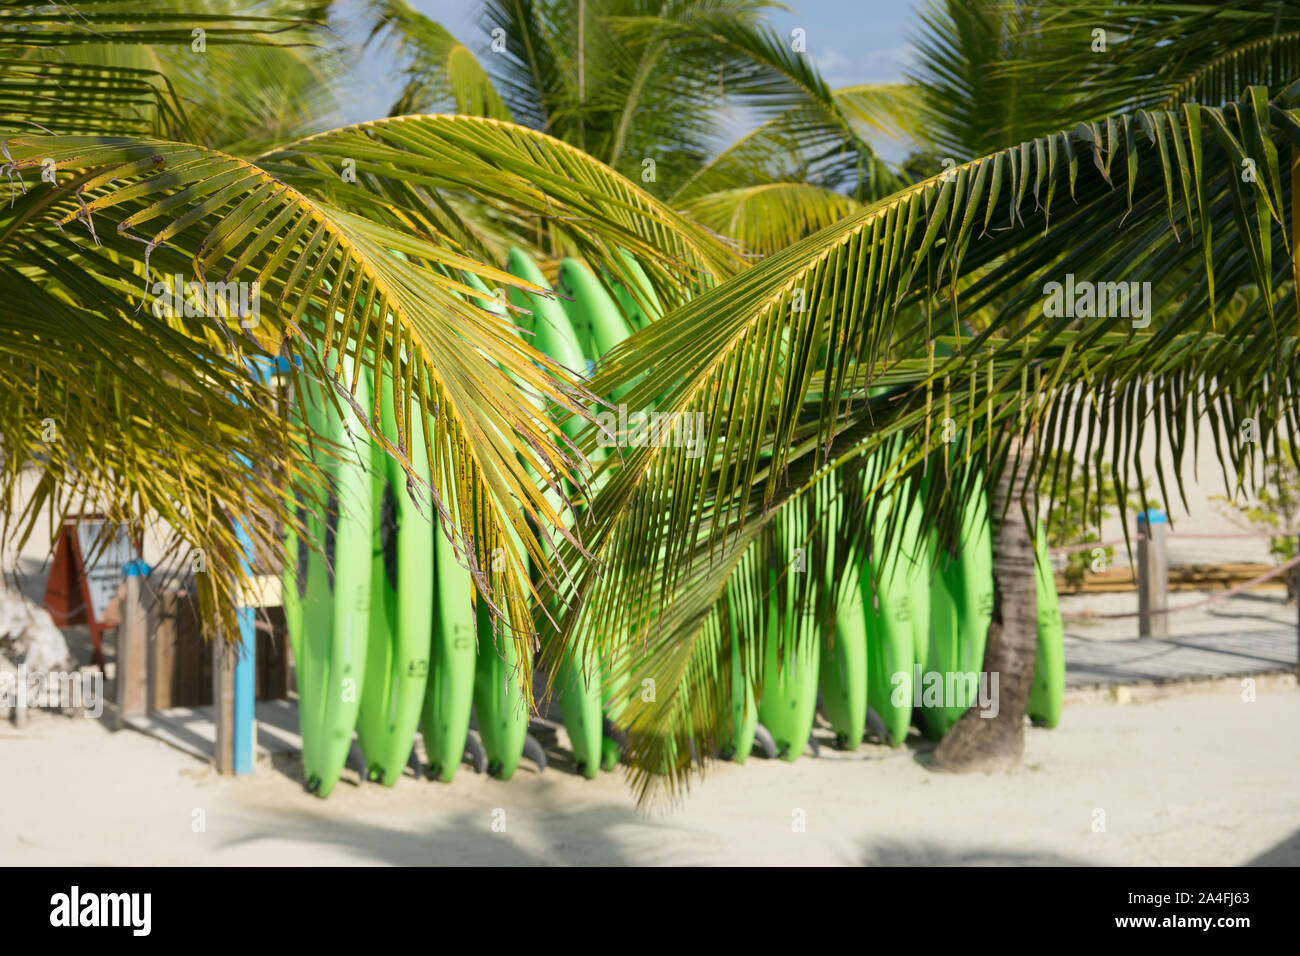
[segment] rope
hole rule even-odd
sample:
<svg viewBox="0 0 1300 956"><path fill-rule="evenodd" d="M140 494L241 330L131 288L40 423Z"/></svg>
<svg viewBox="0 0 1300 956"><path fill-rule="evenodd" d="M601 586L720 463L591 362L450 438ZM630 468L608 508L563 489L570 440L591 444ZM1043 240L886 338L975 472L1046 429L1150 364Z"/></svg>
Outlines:
<svg viewBox="0 0 1300 956"><path fill-rule="evenodd" d="M1282 537L1300 535L1300 529L1282 529L1282 530L1263 532L1231 534L1169 534L1169 538L1202 539L1230 539L1270 537Z"/></svg>
<svg viewBox="0 0 1300 956"><path fill-rule="evenodd" d="M1214 540L1282 537L1300 535L1300 529L1281 529L1274 531L1227 534L1195 534L1171 533L1167 535L1167 539L1202 540ZM1049 548L1048 552L1052 554L1065 554L1097 548L1113 547L1125 543L1125 539L1114 539L1107 541L1089 542L1081 544ZM1127 540L1132 541L1146 540L1146 535L1135 534Z"/></svg>
<svg viewBox="0 0 1300 956"><path fill-rule="evenodd" d="M1104 548L1124 544L1124 539L1115 539L1108 541L1087 542L1083 544L1064 546L1048 549L1049 554L1065 554L1097 548ZM1128 540L1138 541L1145 540L1145 535L1135 535Z"/></svg>
<svg viewBox="0 0 1300 956"><path fill-rule="evenodd" d="M1277 566L1265 573L1242 584L1224 591L1215 593L1202 600L1185 605L1146 612L1151 615L1167 614L1194 609L1235 595L1269 579L1276 577L1300 564L1300 554L1285 563ZM1081 620L1096 619L1121 619L1141 616L1142 612L1135 612L1116 614L1062 614L1062 618Z"/></svg>

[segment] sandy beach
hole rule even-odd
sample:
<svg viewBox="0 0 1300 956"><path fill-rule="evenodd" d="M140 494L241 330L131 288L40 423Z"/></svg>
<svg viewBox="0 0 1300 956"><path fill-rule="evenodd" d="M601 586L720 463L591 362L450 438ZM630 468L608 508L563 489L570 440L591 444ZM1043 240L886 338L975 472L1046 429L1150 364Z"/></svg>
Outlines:
<svg viewBox="0 0 1300 956"><path fill-rule="evenodd" d="M25 730L0 725L7 780L0 822L0 863L37 865L624 864L887 865L891 864L1298 865L1300 858L1300 696L1286 680L1248 704L1237 694L1193 693L1145 704L1082 701L1068 705L1058 730L1028 729L1024 764L1013 774L954 777L930 773L923 766L928 748L864 746L851 755L830 750L789 763L753 757L743 766L719 764L675 807L640 812L621 772L588 781L557 765L540 774L528 763L506 784L463 766L450 786L405 777L391 790L359 782L350 772L326 801L302 792L296 757L261 760L250 779L221 778L195 758L131 729L111 734L100 721L35 712Z"/></svg>
<svg viewBox="0 0 1300 956"><path fill-rule="evenodd" d="M404 777L392 791L360 782L350 770L327 801L303 793L297 756L263 757L250 779L220 778L208 764L132 729L112 734L103 722L34 711L24 729L0 722L6 784L0 804L0 863L121 865L534 864L1006 864L1180 865L1300 864L1300 694L1286 677L1251 702L1203 688L1149 703L1118 704L1106 699L1075 699L1056 730L1028 729L1024 765L1012 775L947 777L923 769L929 744L896 750L866 744L852 755L823 746L821 760L808 755L793 764L754 757L744 766L717 763L678 805L643 813L619 771L589 781L569 771L564 735L547 745L552 767L541 775L527 761L508 784L480 776L466 763L450 786ZM1173 618L1178 635L1295 627L1296 609L1277 594L1253 592ZM1134 619L1074 621L1068 615L1136 611L1136 593L1063 596L1067 641L1123 640L1137 636ZM1175 511L1175 531L1223 534L1240 530L1211 499L1227 487L1203 445L1199 484L1189 480L1190 515ZM1262 539L1210 541L1170 538L1171 563L1223 560L1268 560ZM43 592L48 539L40 528L20 556L11 554L5 565L24 573L23 590L38 602ZM83 627L68 630L76 654L89 655ZM1170 603L1198 602L1205 594L1180 591ZM1102 537L1121 535L1117 519L1108 520ZM160 543L155 535L146 544L146 558L156 557ZM1105 832L1093 832L1098 810L1104 813Z"/></svg>

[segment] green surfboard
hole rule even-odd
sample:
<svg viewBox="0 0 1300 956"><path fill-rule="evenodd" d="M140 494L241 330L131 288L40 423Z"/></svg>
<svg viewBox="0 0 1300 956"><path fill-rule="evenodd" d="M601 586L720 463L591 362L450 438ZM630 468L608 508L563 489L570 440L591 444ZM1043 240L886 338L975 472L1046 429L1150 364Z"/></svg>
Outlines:
<svg viewBox="0 0 1300 956"><path fill-rule="evenodd" d="M575 661L571 650L557 665L554 686L579 772L590 778L596 777L600 766L602 733L601 702L598 684L593 675L584 675L582 666ZM589 366L567 314L573 303L567 303L559 310L539 307L533 317L534 346L560 365L584 375ZM576 419L565 422L565 430L572 438L582 426Z"/></svg>
<svg viewBox="0 0 1300 956"><path fill-rule="evenodd" d="M391 787L401 775L410 757L426 691L431 644L434 529L428 489L429 470L424 431L418 420L411 423L411 445L407 454L419 483L408 489L406 475L399 463L377 442L374 447L374 533L370 629L366 676L357 728L370 779ZM391 400L381 410L382 435L396 448L398 444L398 428ZM408 401L408 422L413 405Z"/></svg>
<svg viewBox="0 0 1300 956"><path fill-rule="evenodd" d="M770 569L769 624L764 656L763 684L758 716L773 738L779 757L789 761L797 760L809 742L815 717L821 646L818 616L812 600L795 607L795 574L824 573L824 569L810 567L806 555L795 557L796 549L806 549L805 521L802 515L788 515L783 518L786 551L791 555L791 566L780 577L776 568ZM777 588L786 589L785 614L780 613Z"/></svg>
<svg viewBox="0 0 1300 956"><path fill-rule="evenodd" d="M833 626L823 626L819 683L823 710L832 727L837 748L853 750L861 743L866 725L867 693L866 620L859 587L848 587L840 595ZM832 536L827 549L826 583L828 587L834 585L833 576L839 544ZM837 495L828 501L832 529L844 504ZM847 566L851 572L854 564L850 561Z"/></svg>
<svg viewBox="0 0 1300 956"><path fill-rule="evenodd" d="M474 585L468 566L469 560L463 549L458 553L448 536L449 531L459 535L458 525L444 527L441 518L434 532L433 559L434 568L434 610L429 676L422 710L421 727L428 760L427 772L433 779L448 783L452 781L464 755L473 706L477 660L477 627ZM467 282L486 294L480 304L487 305L487 291L476 277L466 276Z"/></svg>
<svg viewBox="0 0 1300 956"><path fill-rule="evenodd" d="M472 706L476 658L476 627L472 576L443 530L439 528L434 536L434 608L430 671L423 705L421 725L428 761L428 773L433 779L451 783L464 755Z"/></svg>
<svg viewBox="0 0 1300 956"><path fill-rule="evenodd" d="M993 602L992 545L986 492L981 484L968 499L969 503L961 518L963 522L958 554L940 558L939 574L932 580L930 591L931 641L926 670L943 675L945 687L949 686L948 674L978 675L981 669ZM935 740L942 738L965 710L977 701L977 692L972 694L969 679L950 681L957 695L943 706L923 705L926 735Z"/></svg>
<svg viewBox="0 0 1300 956"><path fill-rule="evenodd" d="M895 547L887 552L873 539L871 561L862 563L861 585L866 623L868 706L881 720L889 742L895 746L903 744L910 726L913 706L914 623L913 594L913 554L918 553L916 537L907 531L919 532L919 527L905 520L902 534L897 534ZM877 512L874 539L883 529L889 509L884 507Z"/></svg>
<svg viewBox="0 0 1300 956"><path fill-rule="evenodd" d="M491 616L486 606L480 603L477 614L478 642L473 695L475 720L482 740L489 774L503 780L509 780L517 768L528 741L529 707L523 696L519 654L515 642L502 634L494 633ZM532 314L511 313L508 320L527 331L533 331L538 325L567 320L557 302L512 288L507 292L511 302ZM513 248L509 253L508 272L544 288L548 285L542 273L522 251Z"/></svg>
<svg viewBox="0 0 1300 956"><path fill-rule="evenodd" d="M371 442L344 401L338 410L314 388L305 401L309 428L339 447L335 453L322 453L319 460L327 486L316 491L324 504L306 499L307 532L318 548L298 548L300 558L294 565L291 584L299 590L298 635L293 641L296 648L304 775L307 788L319 796L327 797L337 782L350 750L365 676L371 580L372 499ZM370 372L364 371L358 382L356 401L364 408L371 402ZM350 381L354 363L344 359L344 381Z"/></svg>
<svg viewBox="0 0 1300 956"><path fill-rule="evenodd" d="M832 639L827 634L822 647L820 683L823 709L835 735L836 747L853 751L862 741L865 729L868 694L867 685L867 637L866 614L859 587L848 590L838 609Z"/></svg>
<svg viewBox="0 0 1300 956"><path fill-rule="evenodd" d="M758 724L758 707L752 687L756 666L754 650L758 642L750 641L742 653L740 638L741 624L737 617L734 597L729 590L728 600L731 611L729 631L731 667L731 689L728 712L722 717L720 757L743 764L752 751Z"/></svg>
<svg viewBox="0 0 1300 956"><path fill-rule="evenodd" d="M600 282L583 263L571 259L564 259L559 266L559 291L563 297L561 301L569 318L578 344L587 360L587 369L594 368L596 360L632 333L633 329L615 301ZM605 397L618 400L617 395Z"/></svg>
<svg viewBox="0 0 1300 956"><path fill-rule="evenodd" d="M604 676L602 662L594 655L569 655L557 675L558 696L579 771L588 777L594 777L599 768L612 769L616 762L603 731L605 702L600 685ZM584 356L583 368L590 370L599 356L629 335L631 331L617 305L586 266L572 259L564 259L559 268L559 286L561 294L571 298L562 300L569 319L573 342Z"/></svg>
<svg viewBox="0 0 1300 956"><path fill-rule="evenodd" d="M522 692L520 661L515 641L503 635L494 636L490 612L483 602L478 603L478 628L479 644L476 663L473 698L476 721L488 762L487 769L490 775L503 780L510 779L524 754L528 728L528 709Z"/></svg>
<svg viewBox="0 0 1300 956"><path fill-rule="evenodd" d="M1047 549L1044 528L1040 522L1035 543L1036 557L1037 635L1038 639L1034 678L1027 712L1034 723L1050 728L1058 726L1063 704L1065 680L1065 658L1063 642L1063 630L1058 597Z"/></svg>
<svg viewBox="0 0 1300 956"><path fill-rule="evenodd" d="M622 311L634 330L638 331L662 316L663 308L646 274L636 259L624 250L620 250L620 256L638 287L636 296L632 296L631 290L616 281L613 285L615 296ZM644 307L638 302L638 298L644 303Z"/></svg>

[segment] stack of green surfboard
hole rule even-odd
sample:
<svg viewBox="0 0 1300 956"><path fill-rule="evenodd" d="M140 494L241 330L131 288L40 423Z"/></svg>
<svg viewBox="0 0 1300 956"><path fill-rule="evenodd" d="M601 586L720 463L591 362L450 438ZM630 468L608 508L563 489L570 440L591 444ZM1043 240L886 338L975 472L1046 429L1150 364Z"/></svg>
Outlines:
<svg viewBox="0 0 1300 956"><path fill-rule="evenodd" d="M543 769L546 755L527 730L531 702L522 698L516 645L496 632L470 577L463 550L455 546L431 506L424 428L411 426L410 475L356 424L346 401L333 402L317 387L303 399L308 424L334 451L321 459L322 486L298 488L300 515L310 541L289 536L283 601L297 670L305 782L319 796L328 796L350 757L355 729L367 778L391 787L413 761L417 729L422 733L429 777L449 783L469 750L479 769L508 780L526 754ZM773 570L768 585L769 629L759 651L742 660L738 615L731 615L732 690L730 711L719 715L723 756L743 762L757 741L767 755L795 761L811 742L818 696L839 748L854 749L869 731L894 746L903 743L914 721L936 740L978 699L972 684L946 675L980 673L992 603L992 557L987 495L978 488L967 510L956 553L936 555L933 534L921 526L919 503L903 491L877 512L877 521L890 520L890 508L903 509L892 550L845 558L861 571L857 587L844 587L831 615L793 606L794 572L829 574L835 563L834 541L825 548L825 564L780 574ZM648 280L631 258L627 260L642 293L635 298L616 282L604 284L581 263L567 258L560 265L557 298L510 290L511 315L541 352L578 373L588 373L602 354L661 314ZM604 664L594 649L576 648L561 660L554 684L578 772L590 778L618 764L618 702L610 699ZM1041 530L1038 549L1039 645L1029 713L1037 724L1053 727L1059 722L1064 686L1063 630ZM809 540L806 518L791 512L775 532L792 555ZM509 273L548 289L539 267L517 248L509 254ZM384 380L382 435L397 445L390 380ZM503 307L475 277L464 275L482 307L503 314ZM940 675L945 694L933 699L913 683L916 673ZM355 398L368 408L374 384L363 370ZM824 506L836 513L844 506L828 484Z"/></svg>
<svg viewBox="0 0 1300 956"><path fill-rule="evenodd" d="M308 427L332 444L320 452L321 485L298 489L301 521L312 542L290 538L285 569L284 604L297 675L305 784L309 790L325 797L334 788L351 750L366 671L372 577L373 498L371 440L353 419L347 405L333 402L321 391L304 397ZM359 380L356 399L364 406L369 401L370 377L364 373ZM344 378L352 375L351 361L344 361Z"/></svg>

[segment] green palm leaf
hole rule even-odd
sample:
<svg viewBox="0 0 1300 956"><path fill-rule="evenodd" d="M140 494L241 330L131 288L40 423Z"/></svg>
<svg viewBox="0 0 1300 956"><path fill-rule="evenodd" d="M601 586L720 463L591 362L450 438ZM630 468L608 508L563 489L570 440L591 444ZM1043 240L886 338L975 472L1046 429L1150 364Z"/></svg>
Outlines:
<svg viewBox="0 0 1300 956"><path fill-rule="evenodd" d="M737 241L750 253L757 256L770 255L817 231L838 221L860 207L859 203L847 196L802 182L777 182L712 193L701 196L683 205L682 211L712 230Z"/></svg>
<svg viewBox="0 0 1300 956"><path fill-rule="evenodd" d="M435 112L448 105L460 114L510 120L509 112L496 90L488 73L470 50L439 24L422 15L403 0L375 0L370 5L377 20L371 34L371 39L381 35L398 56L404 58L406 80L401 94L390 110L390 115Z"/></svg>
<svg viewBox="0 0 1300 956"><path fill-rule="evenodd" d="M1284 403L1295 392L1296 342L1271 316L1296 310L1286 232L1280 228L1285 186L1267 175L1243 184L1238 174L1248 142L1262 153L1295 134L1295 116L1251 95L1241 105L1125 115L999 151L871 205L692 300L614 350L592 390L604 393L621 381L635 381L627 405L704 416L708 454L693 460L682 447L633 448L604 467L612 471L593 505L594 530L585 540L602 569L582 576L566 626L578 640L604 634L609 654L630 634L651 635L692 588L698 566L718 567L754 517L778 505L796 467L822 468L844 435L858 436L839 456L878 451L896 435L885 470L894 481L935 468L943 416L970 437L960 457L962 470L983 464L995 481L1021 428L1058 442L1080 386L1103 396L1099 429L1074 438L1097 468L1107 441L1118 463L1145 428L1143 388L1155 376L1226 423L1220 432L1226 460L1244 464L1254 451L1229 434L1252 407L1262 435L1295 414ZM1153 284L1150 332L1118 314L1086 321L1042 314L1044 278L1070 274ZM1262 290L1231 328L1215 330L1210 304L1212 280L1222 298L1226 290ZM960 498L933 482L924 501L928 521L952 530ZM955 328L963 310L998 304L988 328L972 339ZM915 358L928 340L945 331L951 358ZM960 300L950 297L962 272L980 276ZM888 394L867 402L864 390L890 384ZM1212 390L1196 379L1202 373L1217 380Z"/></svg>

